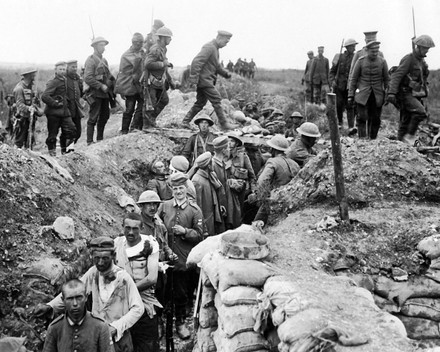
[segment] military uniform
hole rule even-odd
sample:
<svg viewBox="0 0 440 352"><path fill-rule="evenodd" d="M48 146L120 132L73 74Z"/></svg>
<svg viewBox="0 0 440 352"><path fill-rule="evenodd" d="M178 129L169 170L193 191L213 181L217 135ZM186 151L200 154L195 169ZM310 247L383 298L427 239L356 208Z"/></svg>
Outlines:
<svg viewBox="0 0 440 352"><path fill-rule="evenodd" d="M305 95L306 93L306 101L312 103L313 103L313 88L310 74L311 70L311 66L313 61L313 57L307 61L304 73L303 79L302 79L306 86Z"/></svg>
<svg viewBox="0 0 440 352"><path fill-rule="evenodd" d="M286 152L287 157L293 160L302 168L313 155L317 155L313 148L307 146L301 138L298 138L289 148Z"/></svg>
<svg viewBox="0 0 440 352"><path fill-rule="evenodd" d="M387 61L379 56L374 60L370 59L367 55L359 59L356 63L353 70L351 79L349 83L349 90L348 97L353 97L357 105L358 114L357 119L358 133L359 137L370 137L372 140L376 138L380 127L381 119L382 106L384 102L385 90L388 86L389 78Z"/></svg>
<svg viewBox="0 0 440 352"><path fill-rule="evenodd" d="M33 104L35 98L35 94L32 90L32 84L27 85L22 79L15 87L13 91L17 111L15 124L14 131L14 142L17 147L22 148L22 147L29 148L28 137L29 130L30 124L30 108ZM32 130L35 130L36 117L33 120Z"/></svg>
<svg viewBox="0 0 440 352"><path fill-rule="evenodd" d="M167 58L166 56L167 50L166 46L158 42L151 47L151 48L145 59L145 68L148 72L148 91L154 111L145 111L148 119L144 121L144 127L156 127L156 119L158 116L169 102L167 91L170 86L174 90L174 85L170 76L164 62Z"/></svg>
<svg viewBox="0 0 440 352"><path fill-rule="evenodd" d="M76 143L81 136L82 128L81 124L81 120L84 116L82 109L82 105L80 99L83 94L83 83L79 75L75 73L71 74L67 73L66 77L67 83L67 98L68 106L72 120L76 128L76 133L75 133L73 142ZM66 147L66 136L62 133L60 138L61 152L65 151Z"/></svg>
<svg viewBox="0 0 440 352"><path fill-rule="evenodd" d="M171 187L164 175L156 175L156 176L148 181L147 185L146 190L151 190L157 193L158 194L160 199L165 201L171 199L173 196Z"/></svg>
<svg viewBox="0 0 440 352"><path fill-rule="evenodd" d="M328 82L329 68L329 61L326 57L317 55L313 60L311 66L310 73L310 77L313 88L314 99L313 102L317 104L326 103L326 96L329 90Z"/></svg>
<svg viewBox="0 0 440 352"><path fill-rule="evenodd" d="M195 159L202 154L207 151L213 153L214 151L213 147L212 142L216 137L212 132L208 132L204 137L200 132L190 136L185 145L181 153L181 155L185 156L189 161L191 166L193 165Z"/></svg>
<svg viewBox="0 0 440 352"><path fill-rule="evenodd" d="M252 58L251 61L249 63L249 78L253 79L256 71L256 65Z"/></svg>
<svg viewBox="0 0 440 352"><path fill-rule="evenodd" d="M46 89L42 96L42 100L46 105L45 112L47 119L47 124L48 136L46 140L46 144L49 150L49 153L54 156L56 155L56 149L57 135L60 128L65 139L66 146L73 142L76 134L76 127L72 120L68 103L67 90L67 79L63 76L56 75L53 79L47 82Z"/></svg>
<svg viewBox="0 0 440 352"><path fill-rule="evenodd" d="M139 83L142 73L142 63L144 54L142 50L135 50L131 46L121 57L118 76L117 77L115 88L115 93L125 96L125 102L126 108L123 114L121 132L124 134L128 133L131 125L131 129L142 129L142 111L144 102L141 84Z"/></svg>
<svg viewBox="0 0 440 352"><path fill-rule="evenodd" d="M85 63L84 80L89 87L86 93L90 105L89 116L87 123L87 144L93 143L95 125L97 125L97 133L96 140L98 141L103 140L105 126L110 116L110 107L111 99L113 99L112 92L114 82L114 78L110 72L107 60L101 55L95 53L88 57ZM109 92L106 93L100 88L104 85L108 86Z"/></svg>
<svg viewBox="0 0 440 352"><path fill-rule="evenodd" d="M183 203L179 205L174 198L164 202L160 207L158 213L160 218L163 220L168 232L168 240L172 249L178 256L178 260L173 269L173 282L176 324L182 325L186 317L186 306L192 306L193 293L197 285L198 276L195 268L187 269L186 262L189 253L196 244L203 240L203 219L202 212L195 201L186 199ZM173 228L176 224L185 228L186 232L184 235L175 235ZM171 289L171 282L167 282L167 292L170 293Z"/></svg>
<svg viewBox="0 0 440 352"><path fill-rule="evenodd" d="M332 67L329 74L329 81L333 83L334 91L336 95L336 104L338 121L340 126L344 125L343 124L343 112L346 108L347 112L347 119L349 128L354 128L354 108L351 106L347 106L348 94L348 81L351 64L354 55L349 53L350 52L346 51L334 59Z"/></svg>
<svg viewBox="0 0 440 352"><path fill-rule="evenodd" d="M402 141L405 134L415 135L420 122L427 118L426 110L423 104L422 98L427 97L427 78L429 74L428 67L423 57L415 51L402 58L397 68L392 74L388 94L396 95L400 110L400 121L398 133L398 139Z"/></svg>
<svg viewBox="0 0 440 352"><path fill-rule="evenodd" d="M197 83L197 90L196 102L184 118L183 123L188 125L195 116L200 112L209 100L211 103L217 116L220 125L226 124L226 118L221 103L221 95L215 87L217 79L217 74L227 78L231 77L231 73L220 66L219 59L219 48L216 40L212 40L212 41L204 45L198 55L193 60L191 66L191 80Z"/></svg>
<svg viewBox="0 0 440 352"><path fill-rule="evenodd" d="M83 320L76 324L69 319L66 315L61 315L52 322L48 328L43 350L43 352L110 352L110 338L108 325L101 318L97 317L87 311Z"/></svg>

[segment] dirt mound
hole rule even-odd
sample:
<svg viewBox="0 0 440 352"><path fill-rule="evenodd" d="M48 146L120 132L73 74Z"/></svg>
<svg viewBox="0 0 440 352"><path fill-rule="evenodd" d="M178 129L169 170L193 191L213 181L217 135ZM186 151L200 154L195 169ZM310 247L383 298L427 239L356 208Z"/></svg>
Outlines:
<svg viewBox="0 0 440 352"><path fill-rule="evenodd" d="M121 219L125 210L120 206L121 200L118 196L122 194L136 199L143 190L150 176L148 164L156 157L171 159L174 143L160 135L136 133L113 138L56 159L12 147L0 143L0 224L0 302L1 334L17 336L27 335L28 346L34 350L42 346L38 335L45 331L43 323L32 318L30 314L36 304L47 301L50 296L55 293L64 277L74 274L79 275L91 266L85 244L90 238L104 235L117 236L121 229ZM61 240L52 229L52 224L58 216L69 216L74 220L75 232L73 241ZM28 317L27 321L35 331L24 325L14 314L12 309L17 307L24 308Z"/></svg>
<svg viewBox="0 0 440 352"><path fill-rule="evenodd" d="M440 201L440 170L436 164L419 153L414 149L400 142L386 139L371 141L354 140L346 137L342 144L342 154L346 194L350 206L365 206L382 200L395 201ZM334 177L333 160L330 148L324 150L311 160L289 184L273 192L272 196L273 204L273 209L276 214L288 213L309 205L326 202L334 203L336 190Z"/></svg>

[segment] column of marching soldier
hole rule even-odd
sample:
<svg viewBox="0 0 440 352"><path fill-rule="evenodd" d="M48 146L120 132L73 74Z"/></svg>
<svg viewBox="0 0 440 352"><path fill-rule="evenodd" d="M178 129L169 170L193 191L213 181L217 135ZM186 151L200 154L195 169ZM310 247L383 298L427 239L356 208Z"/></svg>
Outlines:
<svg viewBox="0 0 440 352"><path fill-rule="evenodd" d="M164 306L173 312L177 334L182 340L191 337L186 318L193 307L194 294L198 279L197 269L186 268L186 259L191 249L205 238L253 221L267 222L269 212L267 199L272 189L288 183L315 153L313 147L320 133L316 125L309 122L299 124L295 131L299 137L292 144L281 134L274 135L267 143L269 149L263 154L256 148L246 148L238 135L231 132L218 137L209 130L215 124L209 116L202 115L193 120L200 130L189 138L181 154L172 158L167 169L165 160L157 160L152 163L152 178L138 200L141 213L127 213L122 221L124 234L114 239L107 237L94 238L89 245L94 265L79 279L73 279L63 285L61 294L47 304L39 304L34 311L36 316L53 315L64 310L65 314L53 321L48 330L44 351L87 351L112 349L116 351L158 351L163 329ZM360 137L376 138L378 128L375 118L385 97L375 85L366 88L361 84L382 79L382 90L387 82L388 68L378 52L379 44L375 38L367 44L353 68L347 95L349 106L355 97L358 112L357 125ZM429 36L424 35L414 39L414 51L405 57L393 73L387 100L401 107L403 140L407 140L423 117L421 110L409 109L410 104L422 104L421 97L414 94L424 90L426 80L423 58L433 43ZM183 120L187 125L209 99L213 103L222 129L229 128L219 105L214 105L216 99L215 78L204 74L203 66L217 70L219 48L227 44L232 34L219 30L218 37L203 47L199 59L195 59L192 66L192 74L197 86L197 101ZM152 104L157 106L166 95L167 67L172 67L166 58L166 47L170 40L170 31L162 26L157 30L158 38L143 61L148 70L148 92ZM123 133L141 118L131 120L130 112L137 110L148 129L155 124L156 111L142 103L142 93L136 89L132 94L123 94L126 100L131 100L123 119ZM140 34L134 34L132 47L122 57L120 66L134 47L141 47L144 42ZM96 52L103 49L108 42L102 38L96 38L92 44ZM93 111L93 104L109 103L110 98L94 96L89 102ZM99 85L102 93L108 93L110 82L104 81ZM344 61L338 59L335 74L338 78ZM213 53L213 60L203 65L200 60L207 57L207 53ZM108 68L101 58L99 76ZM99 112L95 121L98 126L98 139L101 116ZM143 105L144 114L135 108L135 103ZM349 65L345 62L344 72L349 75ZM163 76L151 76L158 69ZM356 42L346 41L346 48ZM302 117L297 113L293 113L292 118ZM335 78L335 90L340 81ZM346 57L355 50L347 50ZM419 66L418 75L413 72ZM416 86L417 79L423 80Z"/></svg>

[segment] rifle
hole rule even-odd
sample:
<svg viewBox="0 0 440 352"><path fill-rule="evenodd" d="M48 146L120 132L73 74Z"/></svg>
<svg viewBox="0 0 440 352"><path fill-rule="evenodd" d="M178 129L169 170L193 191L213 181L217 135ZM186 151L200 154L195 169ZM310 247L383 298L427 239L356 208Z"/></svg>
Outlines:
<svg viewBox="0 0 440 352"><path fill-rule="evenodd" d="M342 53L344 42L344 37L342 40L339 54L338 59L337 65L338 65L335 77L335 84L336 82L337 81L340 69L340 60ZM330 87L331 89L332 92L332 87Z"/></svg>
<svg viewBox="0 0 440 352"><path fill-rule="evenodd" d="M30 113L30 117L27 140L28 144L28 147L31 151L33 148L34 133L35 117L36 109L34 105L39 104L39 100L37 94L38 70L36 74L34 82L35 82L35 91L34 93L35 95L32 101L32 104L29 109Z"/></svg>
<svg viewBox="0 0 440 352"><path fill-rule="evenodd" d="M166 326L165 330L166 348L166 352L175 352L173 334L174 309L174 296L173 273L174 269L169 270L169 277L166 279L170 280L170 297L167 308L166 313ZM174 253L174 231L172 230L170 234L171 244L171 249Z"/></svg>
<svg viewBox="0 0 440 352"><path fill-rule="evenodd" d="M412 5L412 14L413 30L413 37L411 43L412 41L412 49L414 52L415 46L414 41L413 41L416 37L416 30L415 19L414 8Z"/></svg>
<svg viewBox="0 0 440 352"><path fill-rule="evenodd" d="M193 317L194 327L194 331L198 331L197 330L199 326L199 314L201 303L202 280L202 274L200 270L199 277L197 291L196 295L196 299L194 309ZM212 213L210 216L213 215Z"/></svg>

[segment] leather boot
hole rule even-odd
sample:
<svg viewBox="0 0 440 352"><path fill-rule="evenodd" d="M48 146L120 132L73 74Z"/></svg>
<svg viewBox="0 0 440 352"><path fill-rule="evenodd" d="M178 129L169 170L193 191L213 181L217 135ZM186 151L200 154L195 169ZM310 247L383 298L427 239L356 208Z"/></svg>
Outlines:
<svg viewBox="0 0 440 352"><path fill-rule="evenodd" d="M185 340L189 338L190 336L190 332L185 322L180 320L178 321L176 321L176 332L180 339Z"/></svg>
<svg viewBox="0 0 440 352"><path fill-rule="evenodd" d="M91 125L87 124L87 145L89 145L93 143L94 131L94 125Z"/></svg>

